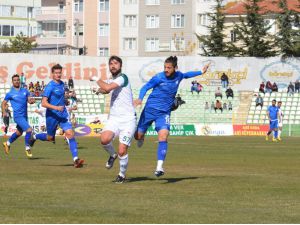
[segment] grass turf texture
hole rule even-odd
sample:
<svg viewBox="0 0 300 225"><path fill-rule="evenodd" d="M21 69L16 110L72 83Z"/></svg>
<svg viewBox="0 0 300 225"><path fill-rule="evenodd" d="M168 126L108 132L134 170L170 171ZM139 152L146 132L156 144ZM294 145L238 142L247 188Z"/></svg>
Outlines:
<svg viewBox="0 0 300 225"><path fill-rule="evenodd" d="M108 156L100 146L98 138L78 138L80 155L86 162L85 167L81 169L73 169L71 156L67 147L59 137L56 144L37 142L33 149L34 159L28 160L24 154L23 138L12 145L10 156L5 156L2 150L0 154L0 213L1 223L300 223L300 165L299 138L286 138L280 143L265 142L264 137L171 137L169 141L169 150L165 167L166 174L157 180L153 174L156 164L156 139L148 137L142 149L137 149L135 141L130 151L129 160L128 181L123 184L116 184L112 182L117 175L119 166L117 160L113 169L107 171L104 166Z"/></svg>

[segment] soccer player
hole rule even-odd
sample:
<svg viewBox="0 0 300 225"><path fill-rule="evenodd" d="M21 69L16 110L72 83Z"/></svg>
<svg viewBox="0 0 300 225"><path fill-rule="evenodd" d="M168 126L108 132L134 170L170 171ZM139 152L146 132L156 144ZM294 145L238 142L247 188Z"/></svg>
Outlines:
<svg viewBox="0 0 300 225"><path fill-rule="evenodd" d="M270 127L268 132L266 136L266 140L268 140L269 135L273 132L272 131L274 132L273 137L273 141L275 142L279 141L277 140L278 134L278 126L279 110L277 106L276 105L276 101L274 98L272 101L272 105L268 107L267 114L268 118L270 122Z"/></svg>
<svg viewBox="0 0 300 225"><path fill-rule="evenodd" d="M165 60L164 67L164 72L159 73L153 77L150 81L143 86L140 91L139 98L135 102L135 106L143 104L141 103L146 93L149 89L153 89L148 98L145 106L140 117L135 137L138 141L138 147L142 146L144 140L144 136L149 126L155 121L155 128L158 133L158 142L159 140L157 151L157 166L154 174L158 177L164 175L163 164L165 160L168 148L168 139L170 128L170 119L171 109L180 83L183 79L192 78L203 74L207 71L209 64L204 66L202 71L198 71L183 73L177 70L177 56L171 56Z"/></svg>
<svg viewBox="0 0 300 225"><path fill-rule="evenodd" d="M28 158L32 158L32 153L30 147L31 143L32 129L28 122L27 103L32 104L35 102L35 99L31 98L28 90L20 87L20 76L16 74L12 76L12 82L13 86L7 94L2 102L2 117L5 118L7 113L5 108L10 100L13 111L14 120L17 125L17 131L11 135L8 141L3 143L5 154L9 154L10 150L10 146L16 139L22 135L24 131L26 132L25 139L25 152Z"/></svg>
<svg viewBox="0 0 300 225"><path fill-rule="evenodd" d="M62 69L61 65L57 64L52 67L51 70L53 80L49 82L44 91L42 99L42 106L47 108L46 113L46 125L47 133L40 133L33 136L33 144L35 140L48 141L54 142L55 138L56 130L58 125L62 128L68 140L69 147L73 158L75 168L79 168L83 166L84 160L78 158L78 152L77 145L71 123L68 120L68 115L65 104L65 100L64 95L65 89L63 81L61 81Z"/></svg>
<svg viewBox="0 0 300 225"><path fill-rule="evenodd" d="M279 115L278 130L278 140L281 141L281 136L283 124L283 113L281 109L282 101L278 101L277 106L277 107L279 111L278 110Z"/></svg>
<svg viewBox="0 0 300 225"><path fill-rule="evenodd" d="M40 129L41 132L45 132L46 130L46 123L45 119L46 115L46 108L42 107L41 104L42 103L38 103L37 107L34 112L38 114Z"/></svg>
<svg viewBox="0 0 300 225"><path fill-rule="evenodd" d="M115 181L117 183L122 183L125 181L126 173L128 165L128 155L127 151L131 143L136 127L136 115L133 103L133 96L130 84L128 78L122 71L122 59L117 56L111 56L109 60L109 69L112 75L112 79L107 82L100 79L96 82L100 88L97 92L99 92L103 94L112 93L111 97L109 118L101 134L101 143L103 147L108 153L110 156L106 164L106 168L109 169L113 167L114 162L117 157L119 158L120 170L118 175ZM116 135L119 135L119 143L118 154L116 154L115 150L112 143L113 140Z"/></svg>

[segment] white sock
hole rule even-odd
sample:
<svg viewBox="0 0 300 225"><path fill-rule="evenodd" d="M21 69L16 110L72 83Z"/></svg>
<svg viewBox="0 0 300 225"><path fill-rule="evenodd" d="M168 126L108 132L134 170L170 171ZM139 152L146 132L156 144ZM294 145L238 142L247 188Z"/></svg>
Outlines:
<svg viewBox="0 0 300 225"><path fill-rule="evenodd" d="M279 130L278 131L278 136L280 139L281 136L281 132L283 131Z"/></svg>
<svg viewBox="0 0 300 225"><path fill-rule="evenodd" d="M30 148L31 147L27 146L25 148L26 151L30 150Z"/></svg>
<svg viewBox="0 0 300 225"><path fill-rule="evenodd" d="M110 142L110 143L106 145L102 145L104 149L108 152L110 156L114 156L116 153L112 144L112 142Z"/></svg>
<svg viewBox="0 0 300 225"><path fill-rule="evenodd" d="M164 161L162 160L158 160L157 162L157 166L156 171L164 171L162 166L163 166Z"/></svg>
<svg viewBox="0 0 300 225"><path fill-rule="evenodd" d="M126 175L126 173L128 165L128 154L127 154L123 156L118 155L120 167L120 170L119 175L123 177L127 176Z"/></svg>
<svg viewBox="0 0 300 225"><path fill-rule="evenodd" d="M10 143L8 139L6 143L8 147L9 146L10 146L11 143Z"/></svg>
<svg viewBox="0 0 300 225"><path fill-rule="evenodd" d="M78 158L79 157L74 157L73 159L74 163Z"/></svg>

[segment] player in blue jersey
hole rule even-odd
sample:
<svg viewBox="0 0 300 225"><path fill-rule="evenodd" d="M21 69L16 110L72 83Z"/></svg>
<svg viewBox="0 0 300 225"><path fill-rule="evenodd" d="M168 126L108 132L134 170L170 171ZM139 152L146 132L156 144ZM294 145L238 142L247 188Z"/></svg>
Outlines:
<svg viewBox="0 0 300 225"><path fill-rule="evenodd" d="M74 136L74 131L72 130L72 126L68 119L68 113L65 104L65 89L64 84L61 80L62 73L62 69L61 65L57 64L51 68L53 80L49 82L44 91L42 99L42 107L47 108L46 113L46 125L47 133L40 133L33 136L33 144L35 140L48 141L54 142L57 126L59 125L65 133L65 135L68 140L70 151L72 154L73 159L75 168L79 168L83 166L84 160L78 159L78 154L77 143Z"/></svg>
<svg viewBox="0 0 300 225"><path fill-rule="evenodd" d="M272 101L272 105L268 107L267 114L268 118L270 122L270 127L266 137L266 140L268 140L268 136L272 133L273 130L274 134L273 141L276 142L278 141L278 125L279 113L279 109L276 105L276 101L274 98Z"/></svg>
<svg viewBox="0 0 300 225"><path fill-rule="evenodd" d="M184 79L191 78L204 74L208 70L209 65L204 66L203 70L184 73L177 71L177 56L171 56L165 60L164 67L164 72L158 73L147 83L141 88L139 98L135 102L135 106L143 104L141 103L147 91L153 89L147 100L146 104L141 114L135 135L135 139L138 140L138 147L141 147L143 143L145 134L149 126L155 121L155 128L158 133L158 142L159 140L157 151L157 166L154 174L158 177L164 175L163 165L168 149L168 139L170 128L170 114L180 82Z"/></svg>
<svg viewBox="0 0 300 225"><path fill-rule="evenodd" d="M32 158L32 153L30 148L31 142L32 129L28 122L27 107L27 102L32 104L36 101L30 97L30 93L27 89L21 88L20 83L20 76L16 74L12 76L12 82L13 86L7 94L2 102L2 117L7 117L5 107L10 100L13 110L13 114L14 120L17 125L17 131L11 135L8 141L3 143L5 153L9 155L10 146L16 139L22 135L24 131L26 132L25 139L25 151L28 158Z"/></svg>

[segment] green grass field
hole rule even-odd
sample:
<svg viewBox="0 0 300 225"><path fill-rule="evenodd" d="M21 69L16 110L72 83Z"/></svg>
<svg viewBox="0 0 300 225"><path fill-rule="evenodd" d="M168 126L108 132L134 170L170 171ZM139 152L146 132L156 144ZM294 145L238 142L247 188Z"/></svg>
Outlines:
<svg viewBox="0 0 300 225"><path fill-rule="evenodd" d="M70 152L62 139L58 139L56 144L37 142L33 150L34 159L28 160L25 155L23 148L23 138L12 145L11 154L7 156L0 152L0 223L300 223L300 157L299 138L286 138L280 143L267 142L261 137L171 137L169 141L169 150L165 167L166 175L158 179L153 174L156 164L156 138L147 139L142 149L137 149L135 141L130 151L129 160L128 181L123 184L116 184L112 182L118 172L118 161L110 171L103 168L108 157L101 147L97 138L79 138L79 146L80 156L86 160L85 168L79 169L73 168Z"/></svg>

